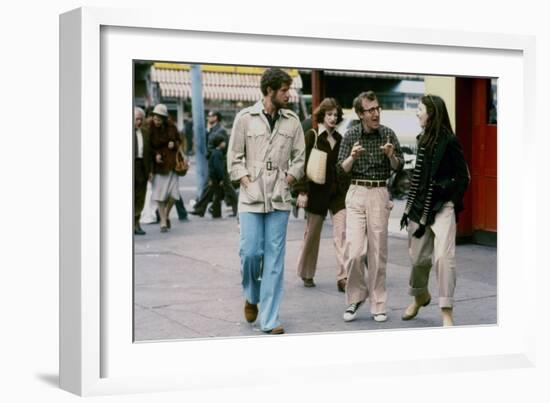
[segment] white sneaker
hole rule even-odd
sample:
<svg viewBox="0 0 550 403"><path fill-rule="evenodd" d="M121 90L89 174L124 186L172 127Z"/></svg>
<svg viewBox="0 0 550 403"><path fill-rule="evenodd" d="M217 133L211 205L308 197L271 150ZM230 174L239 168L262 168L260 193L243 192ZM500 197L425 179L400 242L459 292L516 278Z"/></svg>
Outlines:
<svg viewBox="0 0 550 403"><path fill-rule="evenodd" d="M387 321L387 315L384 313L381 313L373 315L374 320L377 322L383 322Z"/></svg>
<svg viewBox="0 0 550 403"><path fill-rule="evenodd" d="M343 319L347 322L355 320L356 316L357 316L357 312L359 308L362 304L364 302L357 302L359 303L354 303L350 304L346 310L343 315Z"/></svg>

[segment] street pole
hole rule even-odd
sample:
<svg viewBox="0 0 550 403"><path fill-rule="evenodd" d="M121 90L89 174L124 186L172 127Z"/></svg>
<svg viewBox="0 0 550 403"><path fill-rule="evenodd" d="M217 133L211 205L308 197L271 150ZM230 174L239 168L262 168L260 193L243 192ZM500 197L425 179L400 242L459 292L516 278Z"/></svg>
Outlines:
<svg viewBox="0 0 550 403"><path fill-rule="evenodd" d="M193 64L190 71L191 75L192 97L192 107L193 123L194 141L196 148L196 154L195 158L197 170L197 181L198 185L197 192L197 198L199 198L207 183L208 173L208 169L206 155L206 134L205 123L204 104L202 90L202 77L200 65Z"/></svg>
<svg viewBox="0 0 550 403"><path fill-rule="evenodd" d="M311 113L316 109L323 99L325 95L325 91L324 72L323 70L312 70L311 75L312 98ZM313 128L317 129L317 123L312 115L312 124Z"/></svg>

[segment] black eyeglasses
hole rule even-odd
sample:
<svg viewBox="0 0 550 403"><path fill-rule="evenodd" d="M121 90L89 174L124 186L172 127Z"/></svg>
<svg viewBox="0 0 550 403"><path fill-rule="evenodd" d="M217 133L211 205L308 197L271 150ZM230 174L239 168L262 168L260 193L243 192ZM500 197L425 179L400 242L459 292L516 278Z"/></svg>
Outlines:
<svg viewBox="0 0 550 403"><path fill-rule="evenodd" d="M362 112L366 112L370 114L374 114L375 112L380 113L381 109L381 107L379 106L375 107L373 107L365 110Z"/></svg>

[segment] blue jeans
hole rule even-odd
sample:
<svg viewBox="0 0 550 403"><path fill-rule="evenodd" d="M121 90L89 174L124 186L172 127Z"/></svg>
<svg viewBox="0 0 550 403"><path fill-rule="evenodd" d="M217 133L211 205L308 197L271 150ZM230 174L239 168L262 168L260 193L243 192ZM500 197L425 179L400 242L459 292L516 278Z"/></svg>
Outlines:
<svg viewBox="0 0 550 403"><path fill-rule="evenodd" d="M279 310L283 293L283 278L287 227L289 216L289 211L281 211L277 210L269 213L259 213L243 212L239 213L240 223L240 249L242 282L244 297L252 304L259 304L259 310L260 330L267 331L281 325L279 318Z"/></svg>

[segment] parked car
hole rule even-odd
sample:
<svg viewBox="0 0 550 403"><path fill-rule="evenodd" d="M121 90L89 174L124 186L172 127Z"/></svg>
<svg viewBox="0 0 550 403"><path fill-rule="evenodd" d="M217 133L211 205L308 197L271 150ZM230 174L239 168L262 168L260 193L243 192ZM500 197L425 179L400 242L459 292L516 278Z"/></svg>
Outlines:
<svg viewBox="0 0 550 403"><path fill-rule="evenodd" d="M416 155L410 146L406 145L401 145L401 150L403 154L404 164L403 169L397 173L393 172L388 185L390 191L393 198L401 199L407 197L410 187L412 173L414 169L416 161Z"/></svg>
<svg viewBox="0 0 550 403"><path fill-rule="evenodd" d="M401 150L403 154L404 160L404 169L410 169L410 170L414 169L416 161L416 154L409 145L401 145Z"/></svg>

